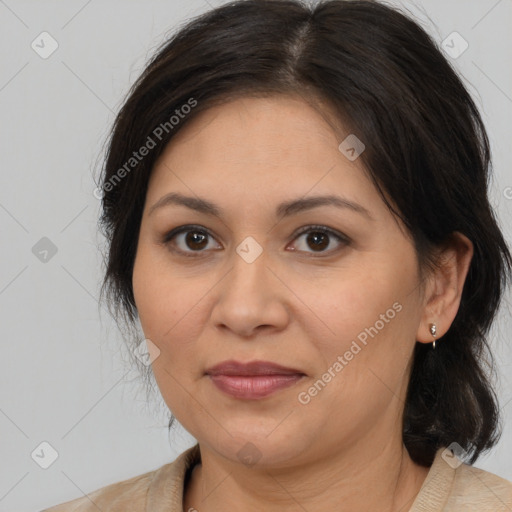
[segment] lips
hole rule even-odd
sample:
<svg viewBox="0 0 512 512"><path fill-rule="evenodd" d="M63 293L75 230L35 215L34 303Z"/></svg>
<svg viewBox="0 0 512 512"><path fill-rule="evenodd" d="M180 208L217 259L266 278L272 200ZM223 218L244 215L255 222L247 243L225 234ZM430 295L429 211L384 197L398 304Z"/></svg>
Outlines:
<svg viewBox="0 0 512 512"><path fill-rule="evenodd" d="M224 393L238 399L253 400L257 400L265 398L283 389L291 386L305 378L305 375L294 374L290 375L264 375L240 376L218 375L209 375L208 377L217 388Z"/></svg>
<svg viewBox="0 0 512 512"><path fill-rule="evenodd" d="M219 375L234 376L254 376L277 375L306 375L300 370L287 367L268 361L254 361L246 363L240 362L233 360L229 360L220 363L206 370L206 374L213 376Z"/></svg>

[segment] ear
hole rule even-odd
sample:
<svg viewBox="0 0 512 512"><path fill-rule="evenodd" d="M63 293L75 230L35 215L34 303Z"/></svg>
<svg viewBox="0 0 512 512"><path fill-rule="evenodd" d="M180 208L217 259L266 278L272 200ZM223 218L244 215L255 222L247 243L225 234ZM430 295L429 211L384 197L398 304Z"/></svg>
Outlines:
<svg viewBox="0 0 512 512"><path fill-rule="evenodd" d="M458 232L454 232L440 250L439 259L439 267L432 275L426 288L425 299L422 317L416 336L417 341L423 343L430 343L435 340L430 332L430 323L436 324L436 339L441 338L449 329L458 311L466 278L474 252L473 244L466 236Z"/></svg>

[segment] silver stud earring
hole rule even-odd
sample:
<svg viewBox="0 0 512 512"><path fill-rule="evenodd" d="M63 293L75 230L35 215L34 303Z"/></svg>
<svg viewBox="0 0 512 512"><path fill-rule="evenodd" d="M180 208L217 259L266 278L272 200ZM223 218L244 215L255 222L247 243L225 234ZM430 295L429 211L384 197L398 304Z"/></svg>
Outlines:
<svg viewBox="0 0 512 512"><path fill-rule="evenodd" d="M434 337L433 344L433 349L435 349L436 339L437 332L435 324L430 324L430 332L433 337Z"/></svg>

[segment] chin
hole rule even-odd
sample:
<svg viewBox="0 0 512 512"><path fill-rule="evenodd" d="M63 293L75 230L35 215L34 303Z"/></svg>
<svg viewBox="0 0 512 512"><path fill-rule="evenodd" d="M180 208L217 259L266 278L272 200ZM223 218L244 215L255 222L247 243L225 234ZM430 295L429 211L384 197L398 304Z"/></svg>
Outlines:
<svg viewBox="0 0 512 512"><path fill-rule="evenodd" d="M273 433L271 428L263 432L252 432L248 427L243 434L233 432L226 425L226 429L233 435L226 434L221 440L217 439L212 443L204 441L221 455L235 463L244 465L251 468L257 467L261 469L292 466L296 466L303 453L311 446L310 442L302 445L293 434L282 431L279 436L277 429Z"/></svg>

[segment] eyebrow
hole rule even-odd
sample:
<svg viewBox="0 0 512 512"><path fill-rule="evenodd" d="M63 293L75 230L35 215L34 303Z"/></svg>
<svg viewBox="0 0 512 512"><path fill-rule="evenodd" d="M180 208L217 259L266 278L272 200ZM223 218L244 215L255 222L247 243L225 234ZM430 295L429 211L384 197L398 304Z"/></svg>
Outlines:
<svg viewBox="0 0 512 512"><path fill-rule="evenodd" d="M275 213L276 217L287 217L315 208L322 206L333 206L344 209L349 209L366 217L370 220L375 220L367 209L359 204L342 197L334 195L326 195L324 196L316 196L283 202L277 207ZM221 218L224 214L223 210L218 206L207 200L202 198L186 196L179 193L174 192L165 195L161 198L149 209L148 216L152 214L155 210L171 205L180 205L204 214Z"/></svg>

